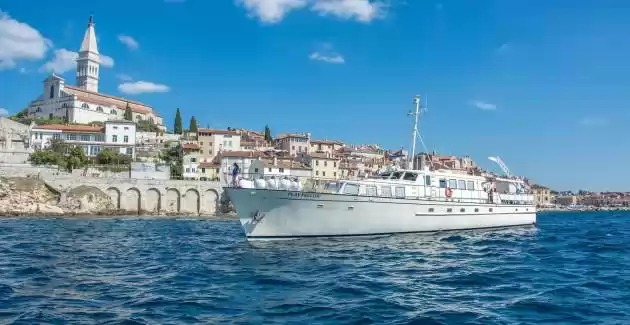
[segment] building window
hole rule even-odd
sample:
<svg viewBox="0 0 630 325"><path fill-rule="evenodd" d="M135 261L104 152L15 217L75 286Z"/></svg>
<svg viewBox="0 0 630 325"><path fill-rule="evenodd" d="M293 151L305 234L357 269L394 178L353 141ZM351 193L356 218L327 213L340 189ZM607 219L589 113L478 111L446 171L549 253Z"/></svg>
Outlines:
<svg viewBox="0 0 630 325"><path fill-rule="evenodd" d="M447 187L447 183L446 179L440 179L439 182L439 187L441 188L445 188Z"/></svg>
<svg viewBox="0 0 630 325"><path fill-rule="evenodd" d="M124 130L129 130L129 127L124 127Z"/></svg>
<svg viewBox="0 0 630 325"><path fill-rule="evenodd" d="M50 97L49 97L50 99L54 98L54 85L50 87Z"/></svg>
<svg viewBox="0 0 630 325"><path fill-rule="evenodd" d="M112 142L117 142L117 135L113 135L112 138Z"/></svg>
<svg viewBox="0 0 630 325"><path fill-rule="evenodd" d="M55 133L53 136L53 139L57 139L57 140L61 138L61 135L59 133Z"/></svg>
<svg viewBox="0 0 630 325"><path fill-rule="evenodd" d="M319 176L319 171L316 171L315 174L317 176Z"/></svg>
<svg viewBox="0 0 630 325"><path fill-rule="evenodd" d="M201 168L202 173L205 174L206 173L206 169L205 168Z"/></svg>
<svg viewBox="0 0 630 325"><path fill-rule="evenodd" d="M110 114L115 115L117 115L117 111L114 109L113 108L110 112Z"/></svg>
<svg viewBox="0 0 630 325"><path fill-rule="evenodd" d="M90 136L88 135L81 135L81 141L90 141Z"/></svg>
<svg viewBox="0 0 630 325"><path fill-rule="evenodd" d="M282 173L284 173L284 168L279 168L279 172Z"/></svg>
<svg viewBox="0 0 630 325"><path fill-rule="evenodd" d="M322 171L322 176L325 177L326 175L325 171Z"/></svg>
<svg viewBox="0 0 630 325"><path fill-rule="evenodd" d="M123 139L124 144L125 143L128 143L129 142L129 138L126 134Z"/></svg>
<svg viewBox="0 0 630 325"><path fill-rule="evenodd" d="M89 109L89 105L87 103L83 103L81 107L84 109Z"/></svg>
<svg viewBox="0 0 630 325"><path fill-rule="evenodd" d="M324 167L327 167L327 161L324 161Z"/></svg>
<svg viewBox="0 0 630 325"><path fill-rule="evenodd" d="M113 129L117 130L118 128L118 126L113 126Z"/></svg>
<svg viewBox="0 0 630 325"><path fill-rule="evenodd" d="M100 106L98 106L96 110L98 112L102 112L100 113L104 112L103 108Z"/></svg>
<svg viewBox="0 0 630 325"><path fill-rule="evenodd" d="M272 168L268 168L268 171L271 172L272 172Z"/></svg>
<svg viewBox="0 0 630 325"><path fill-rule="evenodd" d="M335 167L336 169L337 165L337 162L335 162L337 161L333 162L333 167Z"/></svg>
<svg viewBox="0 0 630 325"><path fill-rule="evenodd" d="M333 176L336 177L337 175L337 173L335 172L333 172Z"/></svg>
<svg viewBox="0 0 630 325"><path fill-rule="evenodd" d="M185 168L185 172L188 173L190 172L190 168Z"/></svg>
<svg viewBox="0 0 630 325"><path fill-rule="evenodd" d="M68 136L68 140L76 140L76 134L69 134Z"/></svg>
<svg viewBox="0 0 630 325"><path fill-rule="evenodd" d="M197 158L194 157L190 158L190 162L193 163L197 162L196 161L196 159Z"/></svg>
<svg viewBox="0 0 630 325"><path fill-rule="evenodd" d="M318 166L319 166L319 161L317 160L315 160L315 165Z"/></svg>

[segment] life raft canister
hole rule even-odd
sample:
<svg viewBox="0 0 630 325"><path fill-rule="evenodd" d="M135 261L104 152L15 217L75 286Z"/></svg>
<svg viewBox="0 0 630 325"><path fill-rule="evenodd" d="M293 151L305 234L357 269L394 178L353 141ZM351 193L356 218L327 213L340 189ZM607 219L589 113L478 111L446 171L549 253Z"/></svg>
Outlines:
<svg viewBox="0 0 630 325"><path fill-rule="evenodd" d="M445 194L447 198L448 197L450 198L452 195L452 189L449 187L448 186L445 190Z"/></svg>

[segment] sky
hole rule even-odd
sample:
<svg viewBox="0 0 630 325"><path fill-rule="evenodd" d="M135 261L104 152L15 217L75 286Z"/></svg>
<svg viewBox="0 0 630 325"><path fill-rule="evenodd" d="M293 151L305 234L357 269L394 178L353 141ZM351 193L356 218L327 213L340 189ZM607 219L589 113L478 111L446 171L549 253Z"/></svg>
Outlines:
<svg viewBox="0 0 630 325"><path fill-rule="evenodd" d="M476 1L372 0L117 0L99 1L65 0L62 6L56 1L23 0L0 0L0 114L14 114L40 95L43 80L53 71L64 76L68 84L74 84L74 63L90 14L94 15L99 50L103 56L99 91L138 100L153 106L172 129L176 107L180 107L185 122L194 114L202 127L222 128L233 127L261 130L268 124L273 133L310 132L316 139L335 139L357 144L378 144L389 149L411 148L413 96L419 93L427 108L421 117L420 132L428 150L447 154L472 156L483 168L498 170L486 157L500 155L512 172L557 190L630 190L630 127L630 37L630 4L627 0L579 1L480 0Z"/></svg>

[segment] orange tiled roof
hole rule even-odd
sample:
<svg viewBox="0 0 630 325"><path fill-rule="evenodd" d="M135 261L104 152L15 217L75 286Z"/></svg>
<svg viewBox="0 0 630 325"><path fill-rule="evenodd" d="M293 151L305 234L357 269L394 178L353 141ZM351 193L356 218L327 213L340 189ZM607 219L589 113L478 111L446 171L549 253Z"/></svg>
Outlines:
<svg viewBox="0 0 630 325"><path fill-rule="evenodd" d="M197 133L209 133L213 134L232 135L240 135L240 133L236 131L220 130L213 129L199 128Z"/></svg>
<svg viewBox="0 0 630 325"><path fill-rule="evenodd" d="M202 168L206 168L219 167L220 165L219 163L213 162L202 162L198 165Z"/></svg>
<svg viewBox="0 0 630 325"><path fill-rule="evenodd" d="M64 86L64 90L73 95L77 96L78 99L85 102L109 106L115 106L119 109L126 109L128 103L133 112L145 114L152 113L157 116L153 111L151 107L143 103L120 97L112 96L90 91L66 85Z"/></svg>
<svg viewBox="0 0 630 325"><path fill-rule="evenodd" d="M52 124L47 125L39 125L32 128L34 129L55 130L59 130L65 132L83 132L96 133L100 133L104 132L104 127L97 126L81 125L74 125Z"/></svg>
<svg viewBox="0 0 630 325"><path fill-rule="evenodd" d="M230 157L251 158L255 158L267 156L263 152L251 151L222 151L219 156L226 157Z"/></svg>

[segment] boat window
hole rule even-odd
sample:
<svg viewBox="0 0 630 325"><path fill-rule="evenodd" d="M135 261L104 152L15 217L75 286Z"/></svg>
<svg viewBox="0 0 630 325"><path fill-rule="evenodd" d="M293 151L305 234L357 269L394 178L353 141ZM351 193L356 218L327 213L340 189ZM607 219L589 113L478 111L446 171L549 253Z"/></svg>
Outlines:
<svg viewBox="0 0 630 325"><path fill-rule="evenodd" d="M391 197L392 195L391 187L387 186L383 186L382 188L381 186L381 196L386 197Z"/></svg>
<svg viewBox="0 0 630 325"><path fill-rule="evenodd" d="M464 213L462 212L465 212L465 210L466 209L462 208L461 207L460 212Z"/></svg>
<svg viewBox="0 0 630 325"><path fill-rule="evenodd" d="M377 196L377 190L376 186L370 185L371 186L366 186L366 195L369 196Z"/></svg>
<svg viewBox="0 0 630 325"><path fill-rule="evenodd" d="M403 174L403 172L393 172L392 175L392 179L393 179L397 180L401 178Z"/></svg>
<svg viewBox="0 0 630 325"><path fill-rule="evenodd" d="M405 187L396 187L395 189L395 193L397 198L404 198L405 196Z"/></svg>
<svg viewBox="0 0 630 325"><path fill-rule="evenodd" d="M448 208L447 211L449 213L453 212L452 211L452 208Z"/></svg>
<svg viewBox="0 0 630 325"><path fill-rule="evenodd" d="M390 179L388 178L392 175L391 174L390 172L383 172L385 173L381 173L379 176L378 174L378 178L386 179Z"/></svg>
<svg viewBox="0 0 630 325"><path fill-rule="evenodd" d="M441 188L445 188L447 187L447 183L446 179L440 179L439 182L439 187Z"/></svg>
<svg viewBox="0 0 630 325"><path fill-rule="evenodd" d="M425 181L425 186L431 186L431 177L427 175L425 177L424 175Z"/></svg>
<svg viewBox="0 0 630 325"><path fill-rule="evenodd" d="M408 181L416 181L418 175L415 173L406 172L404 175L403 180Z"/></svg>
<svg viewBox="0 0 630 325"><path fill-rule="evenodd" d="M473 190L475 189L474 182L472 181L467 181L467 189L469 190Z"/></svg>
<svg viewBox="0 0 630 325"><path fill-rule="evenodd" d="M475 207L474 212L479 212L479 210L480 209L476 208Z"/></svg>
<svg viewBox="0 0 630 325"><path fill-rule="evenodd" d="M434 208L430 208L429 207L428 212L434 212Z"/></svg>
<svg viewBox="0 0 630 325"><path fill-rule="evenodd" d="M450 179L449 182L449 187L455 189L457 189L457 180L453 179Z"/></svg>
<svg viewBox="0 0 630 325"><path fill-rule="evenodd" d="M359 186L358 184L350 183L346 183L343 189L343 194L354 195L358 195L359 193Z"/></svg>
<svg viewBox="0 0 630 325"><path fill-rule="evenodd" d="M493 208L489 208L489 212L493 212Z"/></svg>
<svg viewBox="0 0 630 325"><path fill-rule="evenodd" d="M462 180L459 180L458 183L458 188L461 189L466 189L466 181Z"/></svg>

